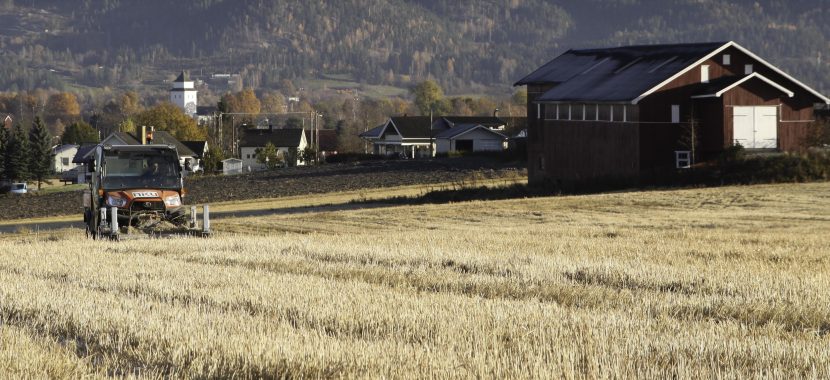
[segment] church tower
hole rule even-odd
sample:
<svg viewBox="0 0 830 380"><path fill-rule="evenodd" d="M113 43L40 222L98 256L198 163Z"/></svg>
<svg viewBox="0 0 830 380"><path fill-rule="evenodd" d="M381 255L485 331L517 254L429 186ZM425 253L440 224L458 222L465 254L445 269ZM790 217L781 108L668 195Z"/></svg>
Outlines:
<svg viewBox="0 0 830 380"><path fill-rule="evenodd" d="M170 91L170 101L179 107L187 114L192 117L197 113L197 91L194 86L194 82L187 79L183 70L173 83L173 87Z"/></svg>

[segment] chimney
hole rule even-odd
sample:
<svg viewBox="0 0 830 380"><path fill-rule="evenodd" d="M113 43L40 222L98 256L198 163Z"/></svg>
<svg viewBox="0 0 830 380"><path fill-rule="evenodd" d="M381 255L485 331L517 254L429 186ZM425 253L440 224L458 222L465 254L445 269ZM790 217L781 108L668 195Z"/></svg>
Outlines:
<svg viewBox="0 0 830 380"><path fill-rule="evenodd" d="M154 126L151 126L150 129L149 133L146 134L146 139L148 143L152 144L153 142Z"/></svg>
<svg viewBox="0 0 830 380"><path fill-rule="evenodd" d="M141 128L140 136L142 145L146 145L147 141L146 140L147 135L146 132L146 126L141 125L143 126L139 127Z"/></svg>

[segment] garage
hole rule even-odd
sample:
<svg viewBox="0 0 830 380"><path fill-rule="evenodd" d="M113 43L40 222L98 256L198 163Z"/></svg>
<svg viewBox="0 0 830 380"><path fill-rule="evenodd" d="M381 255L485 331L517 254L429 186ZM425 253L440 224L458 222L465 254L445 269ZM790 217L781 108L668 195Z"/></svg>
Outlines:
<svg viewBox="0 0 830 380"><path fill-rule="evenodd" d="M777 149L777 124L778 120L777 107L773 106L735 106L733 110L733 125L734 129L733 134L734 143L739 144L745 148L750 149Z"/></svg>

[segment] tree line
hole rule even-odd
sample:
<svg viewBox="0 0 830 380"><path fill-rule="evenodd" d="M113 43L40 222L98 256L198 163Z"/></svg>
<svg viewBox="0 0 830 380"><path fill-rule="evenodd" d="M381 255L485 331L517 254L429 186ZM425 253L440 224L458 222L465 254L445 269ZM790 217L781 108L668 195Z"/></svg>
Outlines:
<svg viewBox="0 0 830 380"><path fill-rule="evenodd" d="M15 125L11 131L4 126L0 127L0 178L8 181L19 182L31 180L37 180L39 190L42 182L53 172L52 137L39 117L36 117L30 128L25 128L19 123Z"/></svg>

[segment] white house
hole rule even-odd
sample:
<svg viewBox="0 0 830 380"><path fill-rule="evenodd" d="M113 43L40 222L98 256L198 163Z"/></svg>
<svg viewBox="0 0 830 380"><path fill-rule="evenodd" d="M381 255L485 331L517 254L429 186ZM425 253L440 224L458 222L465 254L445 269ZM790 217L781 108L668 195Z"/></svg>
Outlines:
<svg viewBox="0 0 830 380"><path fill-rule="evenodd" d="M479 124L462 124L457 125L450 129L445 130L435 135L436 153L463 152L498 152L506 149L507 137L499 132Z"/></svg>
<svg viewBox="0 0 830 380"><path fill-rule="evenodd" d="M170 101L181 109L190 116L193 117L197 114L197 107L198 103L197 98L197 90L195 89L194 82L187 79L183 70L173 83L173 88L170 89Z"/></svg>
<svg viewBox="0 0 830 380"><path fill-rule="evenodd" d="M257 161L256 155L258 150L264 148L269 142L277 148L288 166L296 166L305 165L305 162L300 159L300 154L307 146L307 141L305 136L304 129L288 128L284 129L272 128L266 129L250 129L244 131L240 144L240 157L243 161L243 166L245 169L258 170L266 169L266 165Z"/></svg>
<svg viewBox="0 0 830 380"><path fill-rule="evenodd" d="M57 173L62 173L76 168L78 165L72 162L73 159L78 151L79 145L71 144L53 146L53 153L54 157L53 162L53 170Z"/></svg>

